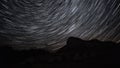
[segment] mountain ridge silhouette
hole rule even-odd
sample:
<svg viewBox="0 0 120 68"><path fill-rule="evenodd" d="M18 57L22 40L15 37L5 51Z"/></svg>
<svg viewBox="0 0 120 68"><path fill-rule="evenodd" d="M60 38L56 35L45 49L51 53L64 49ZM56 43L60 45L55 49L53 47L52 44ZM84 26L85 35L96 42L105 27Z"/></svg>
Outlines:
<svg viewBox="0 0 120 68"><path fill-rule="evenodd" d="M74 65L81 66L78 64L86 64L84 65L89 64L120 64L120 54L119 56L120 50L120 45L119 43L109 42L111 41L106 41L102 42L104 41L94 40L84 40L77 38L73 37L69 37L67 41L67 45L63 47L54 53L52 53L38 49L25 50L19 51L15 50L10 47L4 46L6 47L0 47L0 51L1 57L0 57L4 62L1 63L6 64L7 64L11 66L16 68L16 67L19 68L19 66L36 66L39 65L37 66L42 66L44 67L42 68L46 68L45 66L48 65L48 67L47 68L50 68L49 67L50 64L51 65L56 65L65 66L65 65L73 63L73 67ZM36 67L32 67L34 68Z"/></svg>

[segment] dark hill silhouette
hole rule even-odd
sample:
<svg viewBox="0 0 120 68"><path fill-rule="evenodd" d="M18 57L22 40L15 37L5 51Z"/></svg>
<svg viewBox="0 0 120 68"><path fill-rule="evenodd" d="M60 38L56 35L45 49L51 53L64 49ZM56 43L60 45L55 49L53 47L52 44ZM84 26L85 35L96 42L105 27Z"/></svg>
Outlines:
<svg viewBox="0 0 120 68"><path fill-rule="evenodd" d="M120 64L120 46L118 42L118 44L113 42L107 41L105 42L97 40L92 40L86 41L78 38L70 37L67 42L67 45L60 49L56 52L54 53L50 53L39 49L25 50L20 51L14 50L10 47L0 47L0 59L3 61L0 61L0 62L4 63L1 65L10 66L8 67L12 66L12 68L23 68L27 66L27 67L38 68L42 67L43 68L50 68L52 66L59 68L62 68L66 66L69 67L73 67L77 66L81 67L82 65L86 65L84 66L91 64L89 65L94 64L92 65L97 64L103 65L106 64Z"/></svg>
<svg viewBox="0 0 120 68"><path fill-rule="evenodd" d="M70 37L67 42L67 45L59 50L58 53L61 53L62 57L64 54L64 58L65 56L67 60L68 58L67 62L69 60L74 60L71 62L75 61L73 62L80 61L78 62L83 61L86 63L93 63L104 64L108 63L106 64L120 64L119 59L120 61L120 53L119 55L120 51L120 46L118 42L118 44L113 42L108 41L104 42L97 40L84 41L84 40L78 38ZM66 57L67 56L69 57Z"/></svg>

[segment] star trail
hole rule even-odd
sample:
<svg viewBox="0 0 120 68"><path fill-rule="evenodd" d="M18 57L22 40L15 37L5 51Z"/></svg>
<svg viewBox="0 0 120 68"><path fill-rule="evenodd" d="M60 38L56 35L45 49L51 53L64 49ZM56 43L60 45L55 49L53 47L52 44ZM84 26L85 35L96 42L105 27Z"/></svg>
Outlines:
<svg viewBox="0 0 120 68"><path fill-rule="evenodd" d="M55 47L59 48L61 46L65 45L67 38L71 36L80 38L86 40L97 39L103 41L109 41L120 42L120 1L118 0L0 0L0 41L3 41L4 44L9 44L13 46L13 47L22 48L29 48L33 47L42 48L50 48L48 47L57 48Z"/></svg>

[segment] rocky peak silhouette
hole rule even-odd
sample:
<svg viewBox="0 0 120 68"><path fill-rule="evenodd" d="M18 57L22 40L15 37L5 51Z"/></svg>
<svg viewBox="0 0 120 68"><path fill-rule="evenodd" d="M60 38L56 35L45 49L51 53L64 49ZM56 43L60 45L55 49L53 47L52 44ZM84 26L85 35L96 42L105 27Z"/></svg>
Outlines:
<svg viewBox="0 0 120 68"><path fill-rule="evenodd" d="M120 64L120 47L119 43L116 43L108 41L91 40L84 40L77 38L73 37L69 37L71 38L68 38L67 45L60 49L56 52L55 53L51 53L38 49L27 50L19 51L15 50L10 47L0 47L0 56L1 54L0 59L2 60L1 62L3 63L2 61L4 61L4 65L5 64L9 64L11 66L17 68L15 67L19 68L19 66L23 66L23 67L27 65L30 66L31 66L32 64L33 68L36 68L33 66L37 66L38 65L39 67L43 66L45 68L44 66L48 65L48 67L46 68L49 68L49 65L56 65L64 66L68 64L73 64L73 66L75 65L80 66L80 64L86 64L84 65L89 64Z"/></svg>

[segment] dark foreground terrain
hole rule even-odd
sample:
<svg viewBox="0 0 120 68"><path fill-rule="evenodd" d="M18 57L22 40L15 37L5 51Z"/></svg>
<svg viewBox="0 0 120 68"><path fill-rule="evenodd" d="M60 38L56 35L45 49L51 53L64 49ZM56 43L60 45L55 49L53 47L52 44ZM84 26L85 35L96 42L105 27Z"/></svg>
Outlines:
<svg viewBox="0 0 120 68"><path fill-rule="evenodd" d="M1 47L0 50L0 58L1 66L0 68L52 68L50 67L57 68L68 68L75 67L73 68L87 67L96 65L100 66L109 65L119 65L120 63L120 46L119 42L118 44L111 42L108 41L104 42L96 40L92 40L88 41L82 40L78 38L76 38L70 37L67 42L67 45L57 51L58 52L53 53L49 53L49 52L37 49L30 50L26 50L20 51L14 50L10 47Z"/></svg>

